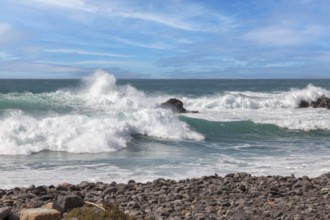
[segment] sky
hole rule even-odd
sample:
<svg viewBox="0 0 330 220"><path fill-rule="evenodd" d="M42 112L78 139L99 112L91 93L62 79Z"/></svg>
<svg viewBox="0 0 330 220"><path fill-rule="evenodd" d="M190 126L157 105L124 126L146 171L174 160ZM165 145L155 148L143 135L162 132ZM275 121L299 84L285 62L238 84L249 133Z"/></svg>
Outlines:
<svg viewBox="0 0 330 220"><path fill-rule="evenodd" d="M192 0L24 0L0 0L0 78L81 78L100 68L120 78L193 79L231 78L235 79L248 78L330 78L330 5L328 0Z"/></svg>

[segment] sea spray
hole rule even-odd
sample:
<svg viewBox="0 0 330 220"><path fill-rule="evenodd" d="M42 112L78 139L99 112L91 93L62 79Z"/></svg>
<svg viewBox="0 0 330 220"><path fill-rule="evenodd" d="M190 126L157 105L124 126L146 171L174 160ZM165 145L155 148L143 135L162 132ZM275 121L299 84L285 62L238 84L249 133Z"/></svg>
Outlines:
<svg viewBox="0 0 330 220"><path fill-rule="evenodd" d="M87 77L83 78L83 86L86 90L89 95L96 97L102 95L108 94L116 90L116 78L112 75L102 70L96 70L95 73Z"/></svg>
<svg viewBox="0 0 330 220"><path fill-rule="evenodd" d="M190 107L201 111L229 109L237 109L235 108L244 109L294 109L298 108L301 101L305 101L309 102L317 99L323 96L330 96L330 92L328 90L318 87L309 84L306 88L302 89L292 89L289 91L276 91L267 93L263 92L253 92L247 91L243 92L233 91L228 91L214 95L207 96L194 98L182 97L184 103Z"/></svg>
<svg viewBox="0 0 330 220"><path fill-rule="evenodd" d="M147 97L141 92L130 86L116 86L114 76L99 70L92 75L83 80L83 86L78 90L71 90L61 91L45 94L35 94L36 98L30 98L31 105L37 101L41 106L45 97L49 97L48 102L56 100L58 106L64 105L70 110L64 113L56 112L50 109L48 113L41 115L30 113L25 113L24 110L6 110L7 114L2 114L0 124L0 154L6 155L27 154L35 153L43 151L64 151L74 153L84 153L113 152L127 147L127 143L131 141L133 135L143 135L166 139L179 140L191 139L194 140L203 140L204 136L192 130L183 122L178 119L176 115L163 109L156 107L156 103L151 103L152 98L146 101ZM33 96L30 92L29 94L24 93L23 96ZM47 104L52 109L55 104Z"/></svg>
<svg viewBox="0 0 330 220"><path fill-rule="evenodd" d="M200 114L190 114L189 117L204 119L212 121L252 121L256 123L269 124L273 124L283 128L308 131L311 130L330 130L330 117L329 110L325 109L315 109L311 108L305 109L300 109L298 104L302 101L310 102L324 96L330 97L330 92L327 90L310 84L302 89L290 89L290 91L276 91L267 93L263 92L252 92L248 91L244 92L230 91L219 94L206 97L200 97L194 98L182 97L183 101L189 109L195 109L202 113Z"/></svg>

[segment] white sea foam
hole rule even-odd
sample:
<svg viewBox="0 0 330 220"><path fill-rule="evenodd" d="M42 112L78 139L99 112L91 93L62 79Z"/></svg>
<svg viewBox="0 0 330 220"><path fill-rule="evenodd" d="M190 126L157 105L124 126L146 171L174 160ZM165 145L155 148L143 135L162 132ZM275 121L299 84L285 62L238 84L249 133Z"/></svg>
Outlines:
<svg viewBox="0 0 330 220"><path fill-rule="evenodd" d="M137 134L160 138L176 140L192 139L193 140L202 140L203 136L189 129L187 125L179 120L176 116L164 110L158 111L147 109L142 110L129 114L122 113L120 118L108 117L91 117L84 115L63 115L51 116L39 119L26 115L20 111L14 111L7 114L0 123L0 154L28 154L45 150L54 151L65 151L75 153L81 153L112 152L126 147L128 142L132 139L132 134Z"/></svg>
<svg viewBox="0 0 330 220"><path fill-rule="evenodd" d="M294 109L298 107L301 101L305 101L309 102L315 100L320 97L325 96L330 96L330 91L324 89L319 87L314 86L310 84L306 88L302 89L293 89L288 92L274 92L270 93L254 92L226 92L222 94L198 98L192 98L182 97L185 104L190 108L202 111L214 110L233 109L239 108L242 109L274 109L289 108Z"/></svg>
<svg viewBox="0 0 330 220"><path fill-rule="evenodd" d="M46 95L51 97L51 100L57 100L59 105L63 104L75 109L64 114L51 113L41 116L34 114L28 114L20 110L9 110L1 116L0 127L0 155L30 154L35 152L46 151L65 151L75 153L85 153L110 152L125 148L135 134L174 140L183 140L187 139L198 140L203 140L204 136L192 130L188 126L188 125L178 119L176 115L166 110L155 107L156 103L152 103L157 100L152 98L149 99L141 92L130 86L117 87L113 76L102 71L97 71L96 73L85 79L82 88L78 91L60 91ZM37 96L42 97L46 97L45 93Z"/></svg>
<svg viewBox="0 0 330 220"><path fill-rule="evenodd" d="M83 80L82 85L78 88L38 94L24 93L1 94L1 100L23 110L7 109L0 112L0 168L2 176L0 180L0 188L9 188L17 186L56 184L63 182L78 183L82 180L112 182L110 181L126 182L130 179L145 182L159 177L177 179L215 174L224 175L228 173L244 171L256 175L286 175L290 174L316 176L329 171L328 146L308 137L303 139L301 143L294 143L298 138L287 144L282 141L267 143L267 150L262 149L263 142L250 143L243 140L239 143L213 142L209 139L204 142L196 142L204 139L203 134L198 133L185 123L179 120L177 115L158 107L160 103L172 97L167 94L148 95L129 85L119 86L113 76L102 71L98 71ZM330 130L330 115L327 109L298 109L299 101L311 101L322 96L330 96L329 91L309 84L305 89L294 89L284 92L226 92L205 97L186 97L178 95L188 110L200 110L201 114L186 114L186 116L206 119L212 121L243 121L248 120L258 123L273 124L284 128L302 130ZM153 141L148 138L138 138L133 141L135 134L173 141ZM119 151L128 146L133 146L124 151ZM261 147L260 152L256 148L259 143ZM188 142L178 140L193 140ZM30 155L35 152L43 153Z"/></svg>
<svg viewBox="0 0 330 220"><path fill-rule="evenodd" d="M51 111L42 115L28 113L18 110L7 110L6 114L0 115L0 154L28 154L47 150L54 151L64 151L77 153L90 152L110 152L125 148L135 134L144 135L159 138L175 140L203 140L203 135L196 132L179 120L177 116L169 111L156 107L162 102L169 98L166 94L159 96L149 96L129 85L123 86L117 86L115 77L103 71L99 70L84 79L81 87L77 90L66 90L49 93L38 94L26 93L20 96L14 95L8 95L9 99L18 99L27 100L32 107L34 102L45 106L49 105L50 109L64 107L68 109L65 113L55 113ZM330 91L309 84L305 89L294 89L290 91L265 93L259 92L230 92L204 97L179 97L187 109L200 111L200 114L188 114L188 116L214 121L236 121L249 120L259 123L267 123L290 129L307 130L323 129L330 130L330 116L326 109L297 109L300 101L311 101L322 96L330 96Z"/></svg>
<svg viewBox="0 0 330 220"><path fill-rule="evenodd" d="M89 160L90 155L83 155L79 156L79 160L69 156L70 161L56 161L52 162L52 157L41 160L30 155L28 160L21 161L7 165L4 161L0 161L0 167L2 176L0 183L0 188L11 188L19 186L28 186L32 184L39 185L56 185L64 182L68 182L74 184L84 181L103 182L110 182L114 181L127 183L131 179L142 182L151 181L157 178L169 178L177 180L187 178L200 177L204 175L212 175L216 173L223 176L229 173L242 172L250 173L257 176L264 175L287 175L294 174L298 176L308 175L310 177L315 177L329 171L330 162L326 153L315 152L301 153L288 153L283 156L277 156L269 155L250 157L238 157L234 155L213 154L208 157L200 157L185 162L187 155L179 155L175 164L171 160L167 160L160 164L154 163L150 166L146 158L156 156L152 154L148 155L141 155L142 159L146 159L146 163L141 165L134 164L128 167L121 164L113 164L108 161L104 162L97 160ZM124 158L123 160L132 160L136 162L136 158ZM159 154L159 146L154 146ZM34 167L36 163L41 167Z"/></svg>
<svg viewBox="0 0 330 220"><path fill-rule="evenodd" d="M330 115L328 110L320 108L321 109L306 108L302 109L298 108L301 101L305 101L309 102L314 101L318 98L325 96L330 97L330 92L322 88L310 85L303 89L293 89L287 92L266 93L248 92L228 92L214 96L197 98L192 98L182 97L183 101L186 105L188 109L198 110L202 114L190 114L189 117L192 117L204 119L212 121L243 121L250 120L256 123L274 124L280 127L291 129L304 130L315 130L319 129L324 130L330 130Z"/></svg>

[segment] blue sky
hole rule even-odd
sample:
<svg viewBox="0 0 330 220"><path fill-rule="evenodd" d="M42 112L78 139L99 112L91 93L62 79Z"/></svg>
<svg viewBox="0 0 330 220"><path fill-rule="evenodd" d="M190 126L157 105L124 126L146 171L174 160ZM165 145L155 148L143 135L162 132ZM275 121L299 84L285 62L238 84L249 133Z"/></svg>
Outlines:
<svg viewBox="0 0 330 220"><path fill-rule="evenodd" d="M97 69L104 69L119 78L330 78L330 5L328 0L232 0L122 0L118 1L100 0L1 0L0 13L0 78L79 78L92 72Z"/></svg>

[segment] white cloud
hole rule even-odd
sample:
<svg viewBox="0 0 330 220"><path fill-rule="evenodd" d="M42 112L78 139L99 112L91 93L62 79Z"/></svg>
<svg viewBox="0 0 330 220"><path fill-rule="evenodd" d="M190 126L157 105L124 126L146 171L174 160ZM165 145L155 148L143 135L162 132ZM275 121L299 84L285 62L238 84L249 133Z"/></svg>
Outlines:
<svg viewBox="0 0 330 220"><path fill-rule="evenodd" d="M14 37L14 31L11 25L7 23L0 23L0 44L3 43L5 43L11 41Z"/></svg>
<svg viewBox="0 0 330 220"><path fill-rule="evenodd" d="M9 53L4 51L0 51L0 61L8 61L16 59L16 57Z"/></svg>
<svg viewBox="0 0 330 220"><path fill-rule="evenodd" d="M313 57L312 56L312 60L323 62L328 63L330 63L330 52L325 51L327 52L322 52L318 54Z"/></svg>
<svg viewBox="0 0 330 220"><path fill-rule="evenodd" d="M111 8L107 10L109 16L115 16L123 18L132 19L142 20L159 24L176 29L187 31L208 32L214 32L226 29L232 25L232 19L223 15L216 13L212 13L207 9L200 7L194 7L190 6L190 8L186 5L179 5L174 9L168 10L164 9L165 12L161 12L156 10L152 11L145 11L140 9L132 10L128 8L121 8L115 9Z"/></svg>
<svg viewBox="0 0 330 220"><path fill-rule="evenodd" d="M84 0L33 0L35 1L44 4L56 7L71 9L84 11L89 12L96 12L97 10L97 8L86 4Z"/></svg>
<svg viewBox="0 0 330 220"><path fill-rule="evenodd" d="M99 56L114 57L133 57L129 55L116 54L110 53L108 53L98 52L82 50L72 49L68 49L64 48L62 49L50 49L44 50L45 52L54 53L74 54L81 55Z"/></svg>
<svg viewBox="0 0 330 220"><path fill-rule="evenodd" d="M82 65L91 66L91 65L100 67L100 66L104 67L105 66L109 67L110 66L115 66L125 68L129 67L131 69L141 68L139 69L147 68L149 69L153 67L153 65L149 63L145 62L137 61L121 61L103 60L84 60L86 61L82 61L73 63L74 65L78 65L80 66Z"/></svg>
<svg viewBox="0 0 330 220"><path fill-rule="evenodd" d="M145 48L156 49L163 50L170 49L171 47L171 46L166 44L160 43L144 43L128 40L120 37L114 36L112 36L113 39L119 42L133 46Z"/></svg>
<svg viewBox="0 0 330 220"><path fill-rule="evenodd" d="M248 32L243 36L246 40L252 41L259 44L264 44L274 46L284 46L297 45L306 43L311 42L320 36L322 33L323 28L319 26L311 26L304 28L295 28L276 26L271 26L269 27L256 29Z"/></svg>
<svg viewBox="0 0 330 220"><path fill-rule="evenodd" d="M16 29L11 24L7 23L0 22L0 45L4 45L8 47L11 43L14 43L27 37L27 33L24 32Z"/></svg>
<svg viewBox="0 0 330 220"><path fill-rule="evenodd" d="M113 2L88 1L84 0L68 0L64 1L56 0L34 0L35 2L54 7L65 9L70 9L85 12L93 13L107 17L115 17L125 19L132 19L145 21L155 23L176 29L187 31L214 32L227 29L228 27L232 26L232 20L231 18L218 13L212 13L209 9L190 3L189 5L179 1L168 1L165 8L157 9L154 7L148 7L148 3L142 7L133 1Z"/></svg>
<svg viewBox="0 0 330 220"><path fill-rule="evenodd" d="M11 26L9 24L5 23L0 23L0 37L1 37L7 33L11 30Z"/></svg>
<svg viewBox="0 0 330 220"><path fill-rule="evenodd" d="M277 63L269 63L262 65L263 64L259 65L254 65L256 66L251 65L250 67L257 67L259 68L264 67L271 68L269 67L276 68L281 68L292 67L301 66L302 64L303 63L295 62L279 62Z"/></svg>
<svg viewBox="0 0 330 220"><path fill-rule="evenodd" d="M3 65L2 66L1 71L4 72L22 72L27 71L39 73L76 73L82 70L80 68L62 65L58 65L42 63L26 62L10 62Z"/></svg>
<svg viewBox="0 0 330 220"><path fill-rule="evenodd" d="M137 12L119 11L115 11L110 14L110 15L124 18L135 19L143 20L153 22L167 26L172 28L184 30L189 31L196 31L198 30L196 26L192 23L180 20L180 19L175 18L172 16L167 16L151 13Z"/></svg>

